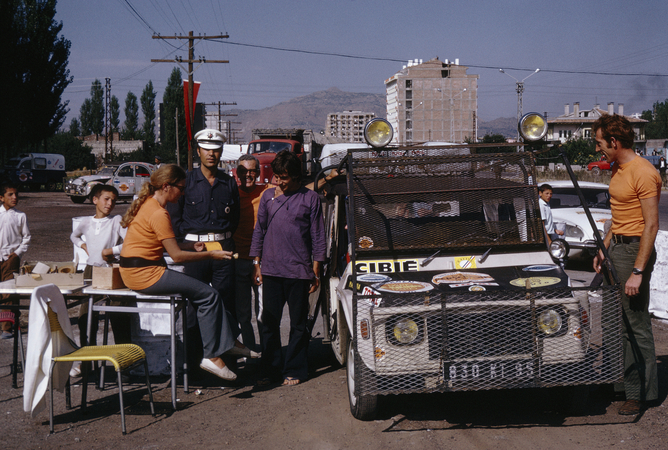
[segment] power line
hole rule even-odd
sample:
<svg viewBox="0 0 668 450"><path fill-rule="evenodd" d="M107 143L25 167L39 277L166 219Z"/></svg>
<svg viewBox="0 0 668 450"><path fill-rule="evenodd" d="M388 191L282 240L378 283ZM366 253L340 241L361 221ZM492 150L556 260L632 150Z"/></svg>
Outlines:
<svg viewBox="0 0 668 450"><path fill-rule="evenodd" d="M313 51L252 44L229 41L223 41L211 40L215 42L231 45L279 51L326 56L332 56L344 58L394 62L404 62L408 60L406 59L371 57L329 52ZM545 69L541 68L541 72L568 74L593 75L610 76L629 76L668 77L668 74L625 73L620 73L596 71L586 71L553 69ZM472 68L499 70L501 67L470 64L462 64L467 67ZM536 68L504 67L504 69L510 70L527 71L532 71Z"/></svg>

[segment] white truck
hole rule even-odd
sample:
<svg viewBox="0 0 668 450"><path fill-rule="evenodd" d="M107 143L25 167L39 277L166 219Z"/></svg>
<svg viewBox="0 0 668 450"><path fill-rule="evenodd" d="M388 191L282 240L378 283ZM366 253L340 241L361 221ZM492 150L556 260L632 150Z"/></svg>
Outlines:
<svg viewBox="0 0 668 450"><path fill-rule="evenodd" d="M574 399L587 401L581 386L619 381L622 377L620 286L574 288L561 263L568 252L564 241L556 240L548 249L540 212L533 153L476 154L474 144L464 155L463 146L350 149L339 167L345 172L345 185L330 190L324 202L329 254L320 298L326 335L338 360L346 366L351 415L364 421L375 418L380 395L567 386Z"/></svg>
<svg viewBox="0 0 668 450"><path fill-rule="evenodd" d="M63 179L66 177L65 164L65 158L61 154L39 153L27 153L10 159L6 164L4 170L5 176L18 186L34 190L38 190L41 186L45 186L47 191L55 191L58 183L63 183Z"/></svg>

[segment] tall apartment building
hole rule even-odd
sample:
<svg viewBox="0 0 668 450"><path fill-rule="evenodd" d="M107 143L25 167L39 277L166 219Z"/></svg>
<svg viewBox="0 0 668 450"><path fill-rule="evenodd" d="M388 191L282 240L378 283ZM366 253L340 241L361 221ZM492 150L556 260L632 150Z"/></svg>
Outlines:
<svg viewBox="0 0 668 450"><path fill-rule="evenodd" d="M477 134L477 85L478 75L467 74L467 67L459 65L458 60L441 62L437 57L424 63L420 60L411 61L401 70L385 81L387 104L387 119L392 125L394 129L393 143L401 145L431 141L462 143L467 137L475 141Z"/></svg>
<svg viewBox="0 0 668 450"><path fill-rule="evenodd" d="M339 142L365 142L364 137L364 128L367 122L375 117L375 113L371 113L359 111L343 111L345 112L333 113L328 114L325 133L330 140L335 140Z"/></svg>

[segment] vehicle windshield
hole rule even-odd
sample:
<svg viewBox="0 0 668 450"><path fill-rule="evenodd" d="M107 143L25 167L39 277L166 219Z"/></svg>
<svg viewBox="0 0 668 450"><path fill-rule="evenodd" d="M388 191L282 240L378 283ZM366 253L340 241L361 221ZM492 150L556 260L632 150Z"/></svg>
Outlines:
<svg viewBox="0 0 668 450"><path fill-rule="evenodd" d="M10 168L13 169L17 168L17 167L21 160L21 158L10 158L5 165L6 168Z"/></svg>
<svg viewBox="0 0 668 450"><path fill-rule="evenodd" d="M283 150L292 150L292 144L285 142L279 142L267 141L265 142L257 142L249 144L249 149L248 153L277 153Z"/></svg>
<svg viewBox="0 0 668 450"><path fill-rule="evenodd" d="M113 176L115 171L118 167L110 166L104 166L104 167L100 169L97 173L97 175L109 176Z"/></svg>
<svg viewBox="0 0 668 450"><path fill-rule="evenodd" d="M572 208L577 208L581 207L581 202L574 188L553 188L553 196L550 202L551 209ZM588 208L610 209L610 199L608 190L603 188L581 188L587 203Z"/></svg>

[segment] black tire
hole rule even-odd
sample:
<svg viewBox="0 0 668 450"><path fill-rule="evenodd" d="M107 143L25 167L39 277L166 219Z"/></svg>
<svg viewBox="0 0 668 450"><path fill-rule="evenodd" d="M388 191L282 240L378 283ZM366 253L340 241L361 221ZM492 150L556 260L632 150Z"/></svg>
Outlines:
<svg viewBox="0 0 668 450"><path fill-rule="evenodd" d="M575 386L569 386L553 388L551 393L553 401L557 405L557 409L562 413L576 415L582 415L586 413L589 401L589 395L590 389L589 385L577 385Z"/></svg>
<svg viewBox="0 0 668 450"><path fill-rule="evenodd" d="M48 192L55 192L57 188L57 183L53 181L50 181L45 184L45 187Z"/></svg>
<svg viewBox="0 0 668 450"><path fill-rule="evenodd" d="M355 395L355 378L359 379L364 376L370 376L371 374L354 350L354 343L352 339L349 339L346 366L348 395L351 413L356 419L366 421L373 420L376 416L378 408L378 395Z"/></svg>
<svg viewBox="0 0 668 450"><path fill-rule="evenodd" d="M600 167L596 166L592 168L592 172L594 176L599 176L601 175L601 171Z"/></svg>
<svg viewBox="0 0 668 450"><path fill-rule="evenodd" d="M77 196L72 196L70 197L73 202L77 204L82 204L85 202L86 198L84 195L83 197Z"/></svg>

